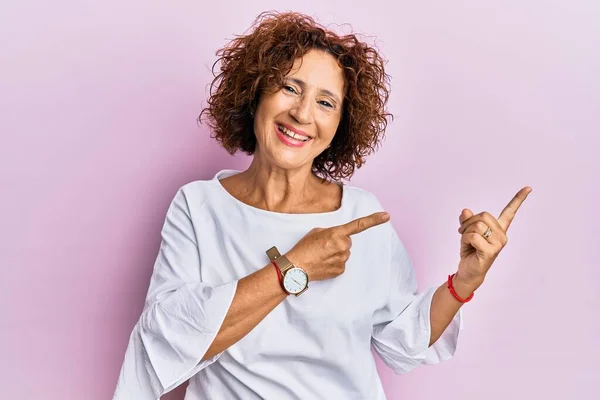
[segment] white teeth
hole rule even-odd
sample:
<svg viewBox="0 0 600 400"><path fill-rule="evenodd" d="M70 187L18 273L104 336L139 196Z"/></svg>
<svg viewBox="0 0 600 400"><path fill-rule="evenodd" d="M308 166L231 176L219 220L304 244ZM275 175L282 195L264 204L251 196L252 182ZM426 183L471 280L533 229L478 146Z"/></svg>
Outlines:
<svg viewBox="0 0 600 400"><path fill-rule="evenodd" d="M304 142L309 140L311 138L301 135L297 134L280 125L278 125L279 130L287 136L296 140L302 141Z"/></svg>

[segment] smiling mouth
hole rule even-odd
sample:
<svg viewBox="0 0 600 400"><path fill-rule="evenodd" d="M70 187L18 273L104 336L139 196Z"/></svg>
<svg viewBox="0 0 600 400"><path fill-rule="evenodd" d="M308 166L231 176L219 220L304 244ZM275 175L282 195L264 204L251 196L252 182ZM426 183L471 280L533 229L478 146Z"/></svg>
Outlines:
<svg viewBox="0 0 600 400"><path fill-rule="evenodd" d="M280 132L284 135L292 139L302 142L306 142L310 140L311 140L311 138L307 136L301 135L294 132L279 124L277 124L277 127Z"/></svg>

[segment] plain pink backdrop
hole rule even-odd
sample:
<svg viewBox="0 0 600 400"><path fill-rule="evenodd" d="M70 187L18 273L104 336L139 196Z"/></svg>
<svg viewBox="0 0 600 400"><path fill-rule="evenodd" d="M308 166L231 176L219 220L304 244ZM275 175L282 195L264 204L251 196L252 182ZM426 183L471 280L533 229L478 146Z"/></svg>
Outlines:
<svg viewBox="0 0 600 400"><path fill-rule="evenodd" d="M229 1L22 1L5 4L0 14L0 205L2 212L0 239L0 398L8 400L43 399L105 400L111 398L129 335L141 311L167 207L177 188L191 180L211 178L220 168L245 168L249 158L228 156L195 121L205 99L215 50L246 29L260 11L293 9L311 14L326 23L350 23L354 30L375 36L393 78L390 110L396 115L383 146L350 183L374 192L388 210L415 263L421 288L440 284L458 265L458 215L463 207L498 214L520 187L531 184L533 191L508 232L510 240L474 300L465 307L465 326L455 359L399 377L378 363L389 398L429 400L598 399L600 348L597 343L600 297L599 247L600 103L600 4L595 1L485 1L475 0L403 2L372 0L351 6L347 0L293 2L260 0L245 4ZM182 390L164 397L182 399Z"/></svg>

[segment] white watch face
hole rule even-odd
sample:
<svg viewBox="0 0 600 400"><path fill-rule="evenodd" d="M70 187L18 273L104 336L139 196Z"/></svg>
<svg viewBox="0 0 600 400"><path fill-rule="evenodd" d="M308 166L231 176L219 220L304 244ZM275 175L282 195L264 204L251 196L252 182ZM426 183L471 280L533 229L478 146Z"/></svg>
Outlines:
<svg viewBox="0 0 600 400"><path fill-rule="evenodd" d="M308 278L306 273L300 268L294 267L286 272L284 277L283 282L285 288L289 293L296 294L304 290L308 283Z"/></svg>

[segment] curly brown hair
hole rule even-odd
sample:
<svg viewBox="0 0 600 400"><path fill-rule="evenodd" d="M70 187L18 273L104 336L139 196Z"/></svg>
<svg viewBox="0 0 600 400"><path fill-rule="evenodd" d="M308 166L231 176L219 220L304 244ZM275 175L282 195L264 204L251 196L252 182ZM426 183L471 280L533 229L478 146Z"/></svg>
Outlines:
<svg viewBox="0 0 600 400"><path fill-rule="evenodd" d="M255 19L249 34L238 36L216 52L218 58L212 67L214 78L211 84L208 105L200 114L198 121L202 122L205 113L214 138L232 155L240 150L249 155L254 154L257 141L253 131L253 115L262 91L283 87L284 77L289 73L295 60L313 49L325 51L335 57L344 72L345 90L341 120L330 147L314 159L312 169L316 175L334 180L347 179L365 163L365 158L374 151L384 137L389 117L393 117L386 109L389 93L389 77L384 70L385 62L375 48L359 40L356 34L338 35L317 23L312 17L294 12L263 12ZM216 75L215 68L220 62L220 72Z"/></svg>

